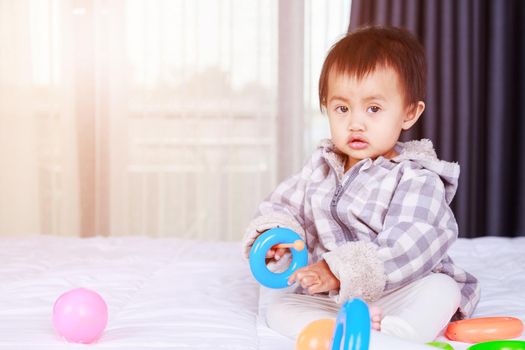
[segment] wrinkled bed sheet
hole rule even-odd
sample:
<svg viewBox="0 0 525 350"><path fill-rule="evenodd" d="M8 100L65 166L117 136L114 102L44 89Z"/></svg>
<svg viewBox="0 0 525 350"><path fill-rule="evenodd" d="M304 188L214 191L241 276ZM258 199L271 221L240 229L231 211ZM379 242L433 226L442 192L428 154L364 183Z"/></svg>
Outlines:
<svg viewBox="0 0 525 350"><path fill-rule="evenodd" d="M119 237L86 239L44 236L34 236L19 238L0 238L0 349L7 349L215 349L255 349L290 350L294 348L294 342L274 332L265 325L264 316L270 293L252 278L247 264L241 257L239 243L183 240L173 238ZM457 263L479 278L482 286L482 299L474 316L516 316L525 321L525 238L495 238L489 237L471 240L461 239L452 247L451 255ZM91 288L101 294L108 305L109 321L105 331L97 343L88 346L67 343L54 332L51 321L53 304L62 293L77 287ZM450 342L457 349L467 349L467 344Z"/></svg>

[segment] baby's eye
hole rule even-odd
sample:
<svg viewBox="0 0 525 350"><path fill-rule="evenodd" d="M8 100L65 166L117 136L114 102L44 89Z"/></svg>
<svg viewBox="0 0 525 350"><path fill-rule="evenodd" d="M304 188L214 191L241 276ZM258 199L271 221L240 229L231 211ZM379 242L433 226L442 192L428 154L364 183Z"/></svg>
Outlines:
<svg viewBox="0 0 525 350"><path fill-rule="evenodd" d="M380 111L380 107L376 106L372 106L368 108L367 111L367 112L376 113Z"/></svg>
<svg viewBox="0 0 525 350"><path fill-rule="evenodd" d="M335 108L336 112L343 113L347 113L348 111L348 107L344 106L339 106Z"/></svg>

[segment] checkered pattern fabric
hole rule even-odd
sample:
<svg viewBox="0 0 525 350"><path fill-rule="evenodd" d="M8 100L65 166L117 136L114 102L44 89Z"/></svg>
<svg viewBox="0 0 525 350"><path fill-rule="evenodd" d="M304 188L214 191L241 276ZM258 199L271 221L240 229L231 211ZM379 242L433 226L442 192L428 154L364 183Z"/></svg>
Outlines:
<svg viewBox="0 0 525 350"><path fill-rule="evenodd" d="M392 159L379 158L362 160L344 173L344 158L335 151L334 146L329 140L324 140L300 173L281 183L258 208L258 212L246 231L243 246L246 257L253 242L261 232L273 227L288 227L302 235L307 243L311 263L324 258L341 283L340 297L344 299L360 295L372 301L431 273L445 273L456 280L462 292L460 311L463 317L471 315L481 295L476 278L454 264L447 254L448 249L457 237L458 227L449 205L456 191L459 174L459 164L439 160L429 139L396 144L398 155Z"/></svg>

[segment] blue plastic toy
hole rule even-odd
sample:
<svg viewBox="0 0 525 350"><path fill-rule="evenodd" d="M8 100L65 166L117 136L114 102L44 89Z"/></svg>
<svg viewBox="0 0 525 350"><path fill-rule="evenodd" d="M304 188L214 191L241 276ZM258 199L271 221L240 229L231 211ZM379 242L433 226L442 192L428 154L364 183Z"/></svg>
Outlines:
<svg viewBox="0 0 525 350"><path fill-rule="evenodd" d="M371 326L369 309L366 303L360 299L355 298L348 301L343 305L338 314L336 321L332 343L331 350L368 350L370 341L370 332Z"/></svg>
<svg viewBox="0 0 525 350"><path fill-rule="evenodd" d="M274 228L265 232L258 237L254 243L250 251L250 268L253 275L259 283L267 287L276 289L288 287L288 279L296 269L306 266L308 261L308 256L306 248L300 236L295 232L286 228ZM290 243L290 250L292 254L292 260L290 266L286 271L279 273L271 272L266 265L266 254L269 249L276 245L283 243ZM299 250L293 247L297 240L303 243L303 249Z"/></svg>

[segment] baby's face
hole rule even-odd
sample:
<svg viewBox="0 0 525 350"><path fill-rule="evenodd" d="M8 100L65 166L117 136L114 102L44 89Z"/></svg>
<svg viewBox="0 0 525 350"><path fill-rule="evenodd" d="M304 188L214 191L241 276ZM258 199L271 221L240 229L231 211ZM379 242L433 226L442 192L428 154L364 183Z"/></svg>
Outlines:
<svg viewBox="0 0 525 350"><path fill-rule="evenodd" d="M390 158L396 155L394 149L402 129L407 128L405 121L408 117L408 111L399 81L397 72L390 68L379 67L369 74L359 80L343 74L331 72L328 80L327 103L326 107L330 125L332 140L339 151L348 157L345 167L345 171L362 159L369 158L374 159L379 156Z"/></svg>

